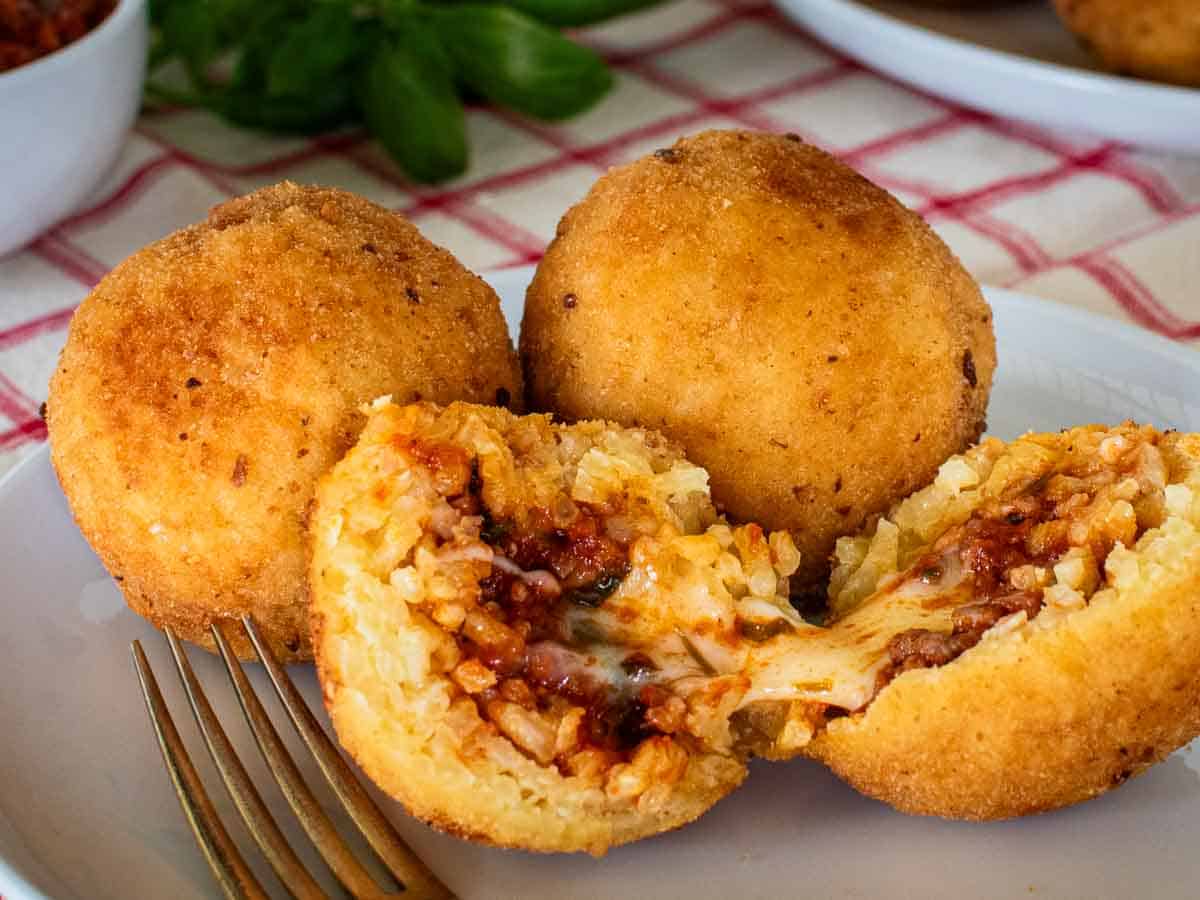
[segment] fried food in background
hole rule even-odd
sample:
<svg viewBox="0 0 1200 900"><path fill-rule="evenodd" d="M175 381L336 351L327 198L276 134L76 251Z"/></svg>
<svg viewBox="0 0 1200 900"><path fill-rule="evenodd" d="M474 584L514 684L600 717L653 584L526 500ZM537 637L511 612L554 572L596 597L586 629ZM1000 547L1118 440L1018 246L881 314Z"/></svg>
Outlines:
<svg viewBox="0 0 1200 900"><path fill-rule="evenodd" d="M708 131L606 174L563 219L529 289L520 341L530 406L572 419L596 418L660 429L711 474L714 498L735 518L793 531L802 554L801 577L812 581L826 572L834 541L931 479L939 464L981 434L995 360L990 311L973 280L925 223L886 193L830 156L792 136Z"/></svg>
<svg viewBox="0 0 1200 900"><path fill-rule="evenodd" d="M987 819L1040 811L1086 799L1123 782L1200 732L1200 439L1126 426L1030 436L1007 446L993 439L946 463L933 483L894 508L869 534L840 541L829 625L804 622L787 602L787 583L800 558L787 533L730 525L715 513L702 471L654 432L588 421L571 426L468 404L396 406L381 400L358 444L320 484L314 520L312 572L314 645L323 692L340 741L378 785L429 823L462 836L526 850L595 852L690 822L743 781L747 758L812 755L865 792L910 812Z"/></svg>
<svg viewBox="0 0 1200 900"><path fill-rule="evenodd" d="M310 658L304 526L316 479L352 445L364 421L358 405L388 391L398 398L504 402L520 397L520 372L496 297L490 288L401 217L348 193L285 183L217 206L203 223L182 230L134 254L107 276L77 310L50 389L48 420L53 462L78 524L136 612L212 650L208 627L219 618L251 613L282 659ZM237 628L239 655L253 652Z"/></svg>
<svg viewBox="0 0 1200 900"><path fill-rule="evenodd" d="M1044 811L1089 799L1123 783L1200 734L1200 437L1126 425L1111 430L1096 426L1022 438L1006 447L993 439L946 464L933 485L898 505L870 536L840 541L833 593L834 608L854 609L857 597L879 585L884 603L903 596L955 600L947 625L897 636L890 644L889 682L865 710L830 722L805 749L860 790L905 811L968 819L992 819Z"/></svg>
<svg viewBox="0 0 1200 900"><path fill-rule="evenodd" d="M1117 73L1183 85L1200 86L1200 5L1193 0L1054 0L1054 7L1065 25L1092 51L1106 67Z"/></svg>

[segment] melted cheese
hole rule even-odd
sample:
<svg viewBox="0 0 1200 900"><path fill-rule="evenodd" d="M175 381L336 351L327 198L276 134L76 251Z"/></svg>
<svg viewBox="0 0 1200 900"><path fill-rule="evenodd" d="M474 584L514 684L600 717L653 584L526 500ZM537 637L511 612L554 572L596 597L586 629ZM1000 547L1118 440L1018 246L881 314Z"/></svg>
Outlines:
<svg viewBox="0 0 1200 900"><path fill-rule="evenodd" d="M698 582L687 595L672 594L668 603L660 594L655 570L635 568L612 597L598 608L569 604L563 621L566 644L540 643L538 652L551 658L558 676L604 684L612 697L634 697L644 684L657 684L688 700L694 713L717 702L723 709L707 709L709 719L727 717L734 709L761 702L800 702L826 705L852 711L865 707L875 696L881 671L890 663L889 644L896 635L914 628L950 632L953 609L970 600L970 586L956 552L947 552L938 562L936 579L923 578L916 569L892 577L854 610L824 627L806 623L783 599L749 595L736 602L714 582ZM783 619L787 629L760 643L738 635L736 619L763 625ZM492 554L492 565L526 580L549 573L525 572L506 558ZM649 660L652 667L626 665L634 653ZM728 689L710 695L709 688L720 685Z"/></svg>
<svg viewBox="0 0 1200 900"><path fill-rule="evenodd" d="M876 694L878 675L890 660L888 646L893 637L912 628L949 631L953 609L969 600L970 585L954 553L941 562L940 578L928 582L913 572L886 585L849 614L827 627L811 625L793 613L773 607L792 628L760 644L741 639L733 645L701 631L681 629L639 641L608 609L574 609L568 614L569 630L586 644L581 650L569 651L571 669L607 684L619 694L636 688L622 664L634 650L651 659L657 670L638 676L638 683L654 683L690 692L698 683L733 674L744 676L748 688L737 705L743 706L762 701L798 701L824 704L852 711L866 706Z"/></svg>
<svg viewBox="0 0 1200 900"><path fill-rule="evenodd" d="M927 583L913 573L878 591L849 614L825 628L806 624L790 633L781 634L751 649L745 672L751 684L742 705L764 700L820 702L852 711L862 708L875 696L878 674L889 662L888 644L894 636L913 628L950 631L953 608L969 600L970 587L956 558L950 554L943 562L940 579Z"/></svg>

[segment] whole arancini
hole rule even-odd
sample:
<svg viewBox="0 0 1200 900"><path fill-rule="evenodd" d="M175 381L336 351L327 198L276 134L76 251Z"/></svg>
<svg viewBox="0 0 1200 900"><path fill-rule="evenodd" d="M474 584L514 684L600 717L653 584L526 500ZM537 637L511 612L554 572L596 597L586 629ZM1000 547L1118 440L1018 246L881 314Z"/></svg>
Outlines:
<svg viewBox="0 0 1200 900"><path fill-rule="evenodd" d="M136 252L105 277L77 311L49 391L48 422L54 464L76 520L137 613L211 649L210 623L250 612L283 660L311 658L307 611L305 518L317 478L349 449L365 420L358 407L380 395L446 401L460 398L502 404L520 396L519 368L494 291L402 217L347 192L284 183L220 205L203 221ZM238 629L234 647L241 656L252 652Z"/></svg>
<svg viewBox="0 0 1200 900"><path fill-rule="evenodd" d="M595 418L660 429L710 472L714 497L735 518L794 532L803 557L800 578L812 581L826 572L834 542L933 477L938 465L981 434L995 360L990 310L971 276L919 216L834 158L792 136L708 131L609 172L565 215L528 291L520 342L530 405L573 420Z"/></svg>

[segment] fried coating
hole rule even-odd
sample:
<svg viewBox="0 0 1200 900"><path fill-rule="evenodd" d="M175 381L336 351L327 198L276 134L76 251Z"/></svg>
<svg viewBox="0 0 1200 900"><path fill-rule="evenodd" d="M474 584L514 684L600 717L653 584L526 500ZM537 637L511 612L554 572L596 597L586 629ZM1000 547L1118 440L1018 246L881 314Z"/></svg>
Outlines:
<svg viewBox="0 0 1200 900"><path fill-rule="evenodd" d="M341 744L381 788L434 827L482 842L531 850L604 852L612 846L680 826L700 815L745 779L745 757L734 752L726 718L745 685L721 647L736 644L733 609L717 567L725 541L727 577L744 585L750 575L784 607L787 577L799 556L784 534L769 544L758 529L736 533L716 521L703 473L652 432L611 428L600 422L554 427L546 416L515 417L507 411L459 404L448 406L378 404L359 442L319 485L313 523L313 642L326 704Z"/></svg>
<svg viewBox="0 0 1200 900"><path fill-rule="evenodd" d="M113 270L78 308L51 384L47 412L53 463L79 526L138 614L212 650L210 623L251 613L279 656L288 661L311 658L307 610L305 520L317 478L351 447L364 421L358 405L384 392L406 399L467 399L500 404L521 396L519 367L494 292L447 253L424 239L409 221L343 191L283 184L217 206L207 218L137 252ZM237 628L236 652L249 659L252 649Z"/></svg>
<svg viewBox="0 0 1200 900"><path fill-rule="evenodd" d="M1200 6L1192 0L1054 0L1054 7L1062 21L1098 58L1104 66L1117 73L1187 86L1200 86Z"/></svg>
<svg viewBox="0 0 1200 900"><path fill-rule="evenodd" d="M715 499L736 519L792 531L803 556L800 579L812 581L826 573L834 542L930 479L941 462L979 437L996 360L990 311L973 280L925 223L886 193L830 156L792 136L708 131L604 175L585 199L565 215L528 291L520 344L530 405L573 420L595 418L660 429L710 472Z"/></svg>
<svg viewBox="0 0 1200 900"><path fill-rule="evenodd" d="M864 711L833 721L804 749L861 791L907 812L970 819L994 819L1045 811L1086 800L1118 786L1200 734L1200 435L1165 434L1126 426L1120 429L1080 428L1057 435L1032 435L1007 448L985 447L951 463L937 484L899 507L879 543L891 546L882 556L877 545L869 580L896 586L895 559L925 568L929 548L956 547L955 528L973 512L995 507L998 500L1021 509L1021 497L1057 495L1055 514L1071 522L1064 531L1071 546L1039 574L1009 558L1004 590L1040 594L1044 604L1031 619L1020 611L983 634L979 643L948 664L935 668L917 667L896 676ZM855 572L865 560L864 547L846 540L838 550ZM1078 463L1068 472L1063 462L1073 455ZM976 573L972 592L982 593ZM1034 529L1026 549L1038 540Z"/></svg>

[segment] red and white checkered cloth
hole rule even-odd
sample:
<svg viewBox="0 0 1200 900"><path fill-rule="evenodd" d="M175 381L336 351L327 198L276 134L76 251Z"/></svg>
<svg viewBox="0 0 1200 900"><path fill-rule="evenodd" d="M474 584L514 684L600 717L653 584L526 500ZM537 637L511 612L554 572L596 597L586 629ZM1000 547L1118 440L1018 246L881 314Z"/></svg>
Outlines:
<svg viewBox="0 0 1200 900"><path fill-rule="evenodd" d="M1150 154L1100 140L1050 133L955 106L875 74L818 42L758 0L683 0L585 32L584 39L605 54L617 72L617 87L601 105L577 119L552 127L486 108L468 112L473 163L467 175L439 188L414 187L363 134L343 133L312 140L263 135L230 127L205 112L183 110L147 115L140 120L118 164L87 208L17 255L0 260L0 472L46 436L38 410L73 308L110 267L148 242L202 217L215 202L283 179L343 186L398 210L476 271L537 261L561 214L608 168L705 128L748 128L795 132L837 154L923 214L981 281L1052 298L1128 320L1200 348L1200 160Z"/></svg>

